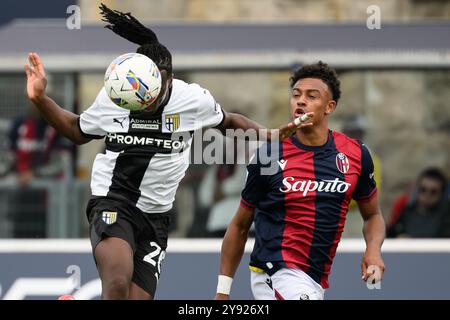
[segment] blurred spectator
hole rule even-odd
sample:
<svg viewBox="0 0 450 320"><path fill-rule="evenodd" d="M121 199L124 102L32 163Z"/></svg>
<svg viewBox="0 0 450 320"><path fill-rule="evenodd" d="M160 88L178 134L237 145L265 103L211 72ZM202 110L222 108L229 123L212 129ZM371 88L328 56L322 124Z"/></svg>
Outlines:
<svg viewBox="0 0 450 320"><path fill-rule="evenodd" d="M196 231L194 236L201 237L223 237L230 221L239 205L241 191L245 184L246 174L246 164L248 152L247 153L248 144L243 141L237 142L237 140L227 138L223 141L224 145L224 155L223 164L209 166L200 183L197 196L197 207L196 214L190 231ZM226 163L226 155L230 161L230 153L234 153L230 163ZM222 137L218 135L216 141L221 141Z"/></svg>
<svg viewBox="0 0 450 320"><path fill-rule="evenodd" d="M208 166L204 164L195 164L191 158L192 163L189 167L184 178L183 179L177 192L176 207L183 207L183 215L174 215L172 221L170 231L172 232L172 236L176 235L177 236L193 238L206 237L206 222L209 211L201 207L199 203L199 189L207 170ZM185 225L183 229L183 223L182 218L184 218ZM192 215L186 217L189 211ZM183 200L183 193L187 193L186 194ZM195 145L194 141L191 145Z"/></svg>
<svg viewBox="0 0 450 320"><path fill-rule="evenodd" d="M18 117L14 120L9 133L10 151L13 159L12 170L15 174L17 183L19 189L13 192L9 200L11 204L10 217L13 223L13 237L19 238L38 237L45 237L45 231L46 221L45 217L47 196L46 191L42 189L29 188L34 178L55 178L62 177L66 170L71 168L63 161L68 158L63 156L58 152L63 150L68 151L69 145L65 146L61 137L57 135L56 131L46 123L46 121L40 117L38 110L33 105L27 115Z"/></svg>
<svg viewBox="0 0 450 320"><path fill-rule="evenodd" d="M405 192L395 199L391 212L390 217L387 223L388 228L389 228L395 224L406 207L411 201L411 197L413 200L415 197L415 190L414 183L410 183L412 184L408 185Z"/></svg>
<svg viewBox="0 0 450 320"><path fill-rule="evenodd" d="M433 168L428 168L419 175L416 186L408 195L406 204L400 213L398 219L388 228L387 235L389 237L435 238L438 237L450 237L450 208L448 198L446 195L447 181L445 176L439 169Z"/></svg>
<svg viewBox="0 0 450 320"><path fill-rule="evenodd" d="M200 202L205 206L209 205L209 212L206 226L207 236L216 237L223 237L230 222L240 202L240 195L245 183L246 177L247 149L248 145L243 141L238 141L235 139L226 138L224 142L225 151L223 155L229 159L232 152L232 163L222 163L210 168L205 177L200 188Z"/></svg>
<svg viewBox="0 0 450 320"><path fill-rule="evenodd" d="M365 143L365 139L367 128L368 127L366 118L360 115L349 118L345 123L342 131L343 133L351 138L359 140ZM379 194L381 194L382 180L382 171L380 158L377 156L373 150L370 150L374 165L374 178L376 182ZM356 203L353 199L349 205L349 209L356 208Z"/></svg>
<svg viewBox="0 0 450 320"><path fill-rule="evenodd" d="M356 201L352 200L349 204L349 210L347 215L345 228L342 236L346 238L351 237L361 237L361 231L363 224L363 220L358 210ZM342 130L343 133L351 138L365 142L365 138L368 125L365 116L358 115L349 118L345 121ZM369 150L371 154L374 166L374 176L379 194L381 194L382 184L382 170L380 158L371 150Z"/></svg>
<svg viewBox="0 0 450 320"><path fill-rule="evenodd" d="M223 237L230 222L240 202L240 194L245 184L246 172L246 168L245 164L220 164L216 166L210 167L202 183L200 197L203 198L203 205L208 205L209 212L206 226L207 236L216 237Z"/></svg>

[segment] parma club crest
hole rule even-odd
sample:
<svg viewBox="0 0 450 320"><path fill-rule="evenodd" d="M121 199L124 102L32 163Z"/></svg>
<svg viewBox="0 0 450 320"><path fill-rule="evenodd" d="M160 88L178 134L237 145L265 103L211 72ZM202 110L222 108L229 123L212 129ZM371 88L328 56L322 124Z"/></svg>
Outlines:
<svg viewBox="0 0 450 320"><path fill-rule="evenodd" d="M336 165L338 169L341 173L346 174L349 170L349 162L347 156L343 153L338 153L336 157Z"/></svg>
<svg viewBox="0 0 450 320"><path fill-rule="evenodd" d="M105 211L102 214L102 219L105 223L109 225L115 223L117 219L117 212L113 212Z"/></svg>
<svg viewBox="0 0 450 320"><path fill-rule="evenodd" d="M180 124L180 118L179 114L173 114L169 115L165 115L165 125L167 129L171 132L174 132L179 128Z"/></svg>

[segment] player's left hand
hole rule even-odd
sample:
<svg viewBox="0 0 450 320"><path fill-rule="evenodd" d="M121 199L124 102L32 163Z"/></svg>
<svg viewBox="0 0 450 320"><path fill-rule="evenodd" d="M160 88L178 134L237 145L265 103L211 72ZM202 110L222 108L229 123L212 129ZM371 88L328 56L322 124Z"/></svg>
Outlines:
<svg viewBox="0 0 450 320"><path fill-rule="evenodd" d="M216 294L216 295L214 299L215 300L230 300L230 296L225 294L217 293Z"/></svg>
<svg viewBox="0 0 450 320"><path fill-rule="evenodd" d="M300 128L311 126L312 124L311 118L313 116L314 112L309 112L305 114L311 117L304 122L300 122L298 125L293 121L289 123L278 128L279 140L281 141L289 137L293 134Z"/></svg>
<svg viewBox="0 0 450 320"><path fill-rule="evenodd" d="M361 266L362 278L365 282L370 278L372 281L372 285L382 280L385 269L385 266L381 256L381 252L377 252L366 250L362 258Z"/></svg>

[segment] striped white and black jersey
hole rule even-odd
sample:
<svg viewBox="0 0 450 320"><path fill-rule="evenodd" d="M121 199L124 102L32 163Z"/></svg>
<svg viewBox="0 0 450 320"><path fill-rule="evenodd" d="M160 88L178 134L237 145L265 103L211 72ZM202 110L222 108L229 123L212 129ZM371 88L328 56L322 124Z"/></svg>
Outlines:
<svg viewBox="0 0 450 320"><path fill-rule="evenodd" d="M130 202L145 213L162 213L171 209L179 183L184 176L189 164L189 156L193 132L199 129L216 126L220 124L224 116L220 106L208 91L196 84L188 84L180 80L174 79L170 98L167 104L159 109L156 113L134 112L116 106L108 96L104 87L100 92L92 106L79 116L79 126L83 134L91 138L104 138L106 147L105 153L101 153L96 156L92 169L91 188L93 196L107 197Z"/></svg>

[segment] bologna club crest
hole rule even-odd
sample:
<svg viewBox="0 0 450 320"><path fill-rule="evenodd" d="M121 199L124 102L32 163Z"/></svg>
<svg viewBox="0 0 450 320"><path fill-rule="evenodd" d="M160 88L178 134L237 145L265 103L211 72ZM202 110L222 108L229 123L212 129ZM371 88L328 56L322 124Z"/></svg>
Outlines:
<svg viewBox="0 0 450 320"><path fill-rule="evenodd" d="M348 159L346 155L342 153L338 153L336 157L336 165L339 171L344 174L348 172L349 170L349 163Z"/></svg>

